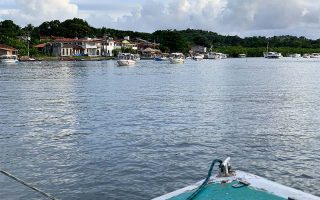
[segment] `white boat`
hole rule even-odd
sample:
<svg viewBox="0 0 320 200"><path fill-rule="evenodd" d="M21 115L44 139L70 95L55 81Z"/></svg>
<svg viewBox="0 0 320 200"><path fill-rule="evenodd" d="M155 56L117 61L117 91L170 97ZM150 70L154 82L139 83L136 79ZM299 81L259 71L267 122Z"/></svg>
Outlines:
<svg viewBox="0 0 320 200"><path fill-rule="evenodd" d="M170 63L173 64L181 64L185 62L185 58L183 54L181 53L172 53L169 58Z"/></svg>
<svg viewBox="0 0 320 200"><path fill-rule="evenodd" d="M210 200L227 199L234 200L238 199L247 200L320 200L320 198L311 194L274 182L253 174L238 170L231 169L230 158L228 158L223 162L217 159L212 162L206 179L186 187L161 196L153 199L154 200L204 200ZM212 170L215 164L219 164L217 173L211 177Z"/></svg>
<svg viewBox="0 0 320 200"><path fill-rule="evenodd" d="M196 54L191 58L196 61L200 61L204 59L204 54Z"/></svg>
<svg viewBox="0 0 320 200"><path fill-rule="evenodd" d="M278 59L282 57L283 57L281 53L273 52L264 52L264 57L270 59Z"/></svg>
<svg viewBox="0 0 320 200"><path fill-rule="evenodd" d="M293 54L289 54L288 57L295 58L301 58L301 54L295 53Z"/></svg>
<svg viewBox="0 0 320 200"><path fill-rule="evenodd" d="M128 53L120 53L118 56L117 62L119 66L132 66L136 64L136 56L134 54Z"/></svg>
<svg viewBox="0 0 320 200"><path fill-rule="evenodd" d="M140 55L138 54L133 54L134 58L134 60L138 61L141 60Z"/></svg>
<svg viewBox="0 0 320 200"><path fill-rule="evenodd" d="M1 55L0 57L0 61L1 63L10 64L18 63L17 55Z"/></svg>
<svg viewBox="0 0 320 200"><path fill-rule="evenodd" d="M238 57L241 58L246 58L247 57L246 54L239 54Z"/></svg>
<svg viewBox="0 0 320 200"><path fill-rule="evenodd" d="M310 58L310 54L303 54L303 58Z"/></svg>
<svg viewBox="0 0 320 200"><path fill-rule="evenodd" d="M265 52L263 52L265 58L272 59L278 59L282 57L283 57L281 53L275 52L273 52L269 51L269 41L267 44L267 51Z"/></svg>
<svg viewBox="0 0 320 200"><path fill-rule="evenodd" d="M310 56L310 58L320 58L320 53L312 53Z"/></svg>
<svg viewBox="0 0 320 200"><path fill-rule="evenodd" d="M227 57L227 55L222 53L214 52L209 52L208 55L208 59L226 59Z"/></svg>
<svg viewBox="0 0 320 200"><path fill-rule="evenodd" d="M153 59L156 61L168 61L169 60L168 55L169 54L163 54L159 56L157 56Z"/></svg>

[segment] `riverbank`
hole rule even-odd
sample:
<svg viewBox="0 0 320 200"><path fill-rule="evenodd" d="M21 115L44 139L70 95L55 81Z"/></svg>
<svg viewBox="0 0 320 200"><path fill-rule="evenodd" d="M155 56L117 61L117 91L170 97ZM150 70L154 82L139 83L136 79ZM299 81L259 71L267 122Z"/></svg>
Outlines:
<svg viewBox="0 0 320 200"><path fill-rule="evenodd" d="M113 57L93 57L83 56L65 57L60 57L42 56L38 56L31 58L25 57L18 59L22 62L39 61L96 61L111 60L115 58Z"/></svg>

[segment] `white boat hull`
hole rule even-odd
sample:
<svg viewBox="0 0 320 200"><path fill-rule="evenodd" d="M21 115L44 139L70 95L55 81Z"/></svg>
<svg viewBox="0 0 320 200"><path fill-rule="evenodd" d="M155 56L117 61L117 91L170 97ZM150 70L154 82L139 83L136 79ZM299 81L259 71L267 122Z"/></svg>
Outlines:
<svg viewBox="0 0 320 200"><path fill-rule="evenodd" d="M8 59L2 59L0 62L6 64L13 64L18 63L18 60Z"/></svg>
<svg viewBox="0 0 320 200"><path fill-rule="evenodd" d="M204 60L202 59L205 57L199 56L195 56L194 55L193 60L198 61Z"/></svg>
<svg viewBox="0 0 320 200"><path fill-rule="evenodd" d="M212 55L208 55L208 59L221 59L221 57L220 56Z"/></svg>
<svg viewBox="0 0 320 200"><path fill-rule="evenodd" d="M117 62L119 66L132 66L136 64L136 61L134 60L118 60Z"/></svg>
<svg viewBox="0 0 320 200"><path fill-rule="evenodd" d="M231 182L237 180L244 180L249 183L251 187L253 187L257 189L266 191L283 198L288 199L288 196L289 197L296 200L320 200L320 197L315 196L301 191L293 188L288 187L272 181L266 179L253 174L237 170L235 174L233 176L229 177L222 177L212 176L210 180L210 182L216 183L227 182ZM203 180L202 180L193 185L180 189L162 196L152 199L155 200L166 200L197 188L203 183Z"/></svg>
<svg viewBox="0 0 320 200"><path fill-rule="evenodd" d="M180 58L170 58L169 60L171 64L182 64L186 61L184 59Z"/></svg>

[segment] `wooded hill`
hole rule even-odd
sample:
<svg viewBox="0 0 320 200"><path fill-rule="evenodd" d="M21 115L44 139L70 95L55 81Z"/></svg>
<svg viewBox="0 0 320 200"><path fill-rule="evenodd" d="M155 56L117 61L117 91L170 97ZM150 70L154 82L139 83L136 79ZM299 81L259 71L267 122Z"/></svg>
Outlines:
<svg viewBox="0 0 320 200"><path fill-rule="evenodd" d="M84 19L75 18L62 21L56 20L44 22L37 27L30 24L24 27L20 27L10 20L5 20L0 23L0 43L6 44L18 48L21 55L25 55L27 48L25 37L29 32L31 39L31 46L40 43L40 36L57 36L73 38L76 37L80 38L87 37L99 37L108 36L117 39L121 39L125 36L129 36L132 38L140 38L161 44L160 49L164 52L182 52L187 53L193 45L198 45L206 46L213 51L217 51L228 54L235 57L241 53L245 53L249 56L260 57L265 50L268 42L271 50L280 52L284 55L291 53L305 53L320 52L320 39L314 40L308 39L304 37L298 37L286 35L284 36L275 36L270 38L258 36L242 38L238 36L224 36L214 32L208 31L190 29L182 30L159 30L151 33L117 30L104 27L100 28L91 27ZM38 53L35 48L31 48L31 55L35 55Z"/></svg>

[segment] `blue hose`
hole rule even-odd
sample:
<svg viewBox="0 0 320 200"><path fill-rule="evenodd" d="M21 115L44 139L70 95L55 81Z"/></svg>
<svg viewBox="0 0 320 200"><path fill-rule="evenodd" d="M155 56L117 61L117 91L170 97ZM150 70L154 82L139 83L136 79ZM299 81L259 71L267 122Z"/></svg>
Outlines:
<svg viewBox="0 0 320 200"><path fill-rule="evenodd" d="M213 160L213 161L208 172L208 174L205 180L198 189L189 196L186 200L193 200L204 188L208 183L210 179L212 172L214 166L217 162L221 164L219 164L219 168L221 168L222 162L222 161L218 159L217 159Z"/></svg>

